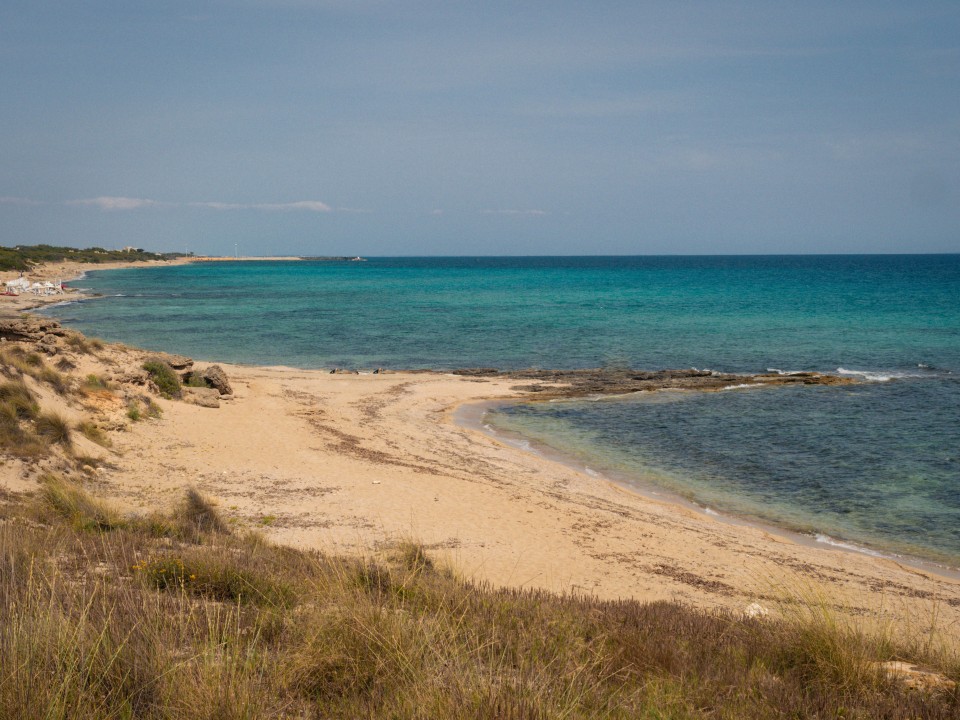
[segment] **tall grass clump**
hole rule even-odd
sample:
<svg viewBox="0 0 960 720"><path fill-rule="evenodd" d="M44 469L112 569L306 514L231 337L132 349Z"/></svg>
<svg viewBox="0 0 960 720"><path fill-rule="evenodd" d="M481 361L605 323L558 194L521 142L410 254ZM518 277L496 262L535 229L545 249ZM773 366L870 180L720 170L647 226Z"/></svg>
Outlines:
<svg viewBox="0 0 960 720"><path fill-rule="evenodd" d="M38 436L53 444L60 444L69 447L72 443L72 433L69 422L61 415L55 412L51 411L40 413L35 420L35 430Z"/></svg>
<svg viewBox="0 0 960 720"><path fill-rule="evenodd" d="M0 383L0 403L12 409L18 419L34 419L40 411L34 395L22 380L13 380Z"/></svg>
<svg viewBox="0 0 960 720"><path fill-rule="evenodd" d="M149 360L143 363L143 367L149 374L151 380L156 386L163 396L169 398L176 398L181 396L181 383L179 378L175 371L167 364L159 360Z"/></svg>
<svg viewBox="0 0 960 720"><path fill-rule="evenodd" d="M207 534L230 534L230 527L214 506L212 502L195 488L187 488L185 496L177 509L176 517L183 536L197 541Z"/></svg>
<svg viewBox="0 0 960 720"><path fill-rule="evenodd" d="M83 530L109 531L125 526L127 523L120 513L103 501L93 497L78 486L65 480L59 476L48 474L41 479L40 498L44 508L50 511L55 515L66 520L75 528Z"/></svg>

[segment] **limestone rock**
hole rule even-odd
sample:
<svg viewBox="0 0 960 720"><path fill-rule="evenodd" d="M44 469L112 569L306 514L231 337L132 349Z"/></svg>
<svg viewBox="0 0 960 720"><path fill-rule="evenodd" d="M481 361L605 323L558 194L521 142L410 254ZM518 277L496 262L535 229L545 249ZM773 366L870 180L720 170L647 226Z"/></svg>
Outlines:
<svg viewBox="0 0 960 720"><path fill-rule="evenodd" d="M220 408L220 394L218 390L214 388L200 388L186 386L182 388L182 398L185 402L203 407L216 408Z"/></svg>
<svg viewBox="0 0 960 720"><path fill-rule="evenodd" d="M911 689L923 692L949 692L955 690L957 686L956 682L939 673L910 663L898 661L889 661L876 664L887 677L898 680Z"/></svg>
<svg viewBox="0 0 960 720"><path fill-rule="evenodd" d="M125 384L145 385L148 381L149 377L149 372L142 368L138 367L115 372L110 375L109 379L114 382Z"/></svg>
<svg viewBox="0 0 960 720"><path fill-rule="evenodd" d="M222 368L218 365L212 365L199 372L200 376L209 387L217 390L222 395L232 395L233 392L226 374Z"/></svg>
<svg viewBox="0 0 960 720"><path fill-rule="evenodd" d="M38 342L43 340L45 336L62 337L67 333L57 321L48 318L36 316L20 316L16 317L6 317L0 318L0 338L15 341L29 341Z"/></svg>
<svg viewBox="0 0 960 720"><path fill-rule="evenodd" d="M173 369L179 372L189 371L193 365L193 360L184 356L160 352L144 358L144 363L155 361L159 361L168 365Z"/></svg>

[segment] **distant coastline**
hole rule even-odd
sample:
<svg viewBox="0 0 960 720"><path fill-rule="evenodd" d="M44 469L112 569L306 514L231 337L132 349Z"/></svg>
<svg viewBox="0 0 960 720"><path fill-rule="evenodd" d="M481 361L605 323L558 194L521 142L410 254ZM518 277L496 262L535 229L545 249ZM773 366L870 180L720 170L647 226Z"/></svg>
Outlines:
<svg viewBox="0 0 960 720"><path fill-rule="evenodd" d="M188 259L189 262L253 262L260 261L264 262L289 261L293 262L300 261L352 262L365 262L366 258L358 256L238 256L195 256Z"/></svg>

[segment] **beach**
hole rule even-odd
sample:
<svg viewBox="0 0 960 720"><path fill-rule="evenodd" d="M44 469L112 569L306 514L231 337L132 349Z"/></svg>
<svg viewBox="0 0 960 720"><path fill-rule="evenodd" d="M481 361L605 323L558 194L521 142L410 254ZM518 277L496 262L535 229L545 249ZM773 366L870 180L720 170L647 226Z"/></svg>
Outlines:
<svg viewBox="0 0 960 720"><path fill-rule="evenodd" d="M897 623L918 631L934 623L943 637L956 637L960 623L960 581L944 572L891 558L824 546L753 524L717 517L670 499L640 495L601 477L480 431L478 404L531 397L527 384L508 377L473 377L434 372L365 374L221 364L234 391L213 408L151 396L162 411L161 417L132 422L125 416L128 398L150 394L137 375L148 352L109 343L96 353L78 354L61 341L56 355L72 360L77 378L96 374L108 379L113 391L67 405L53 393L44 393L42 402L77 419L91 413L113 444L107 449L78 438L81 451L104 461L71 476L130 511L145 513L170 504L192 485L216 500L221 511L238 527L258 530L281 544L372 557L398 541L414 540L461 576L494 585L647 601L674 601L701 608L741 611L757 603L772 614L811 604L855 618ZM11 461L0 467L0 486L10 492L32 492L45 465Z"/></svg>

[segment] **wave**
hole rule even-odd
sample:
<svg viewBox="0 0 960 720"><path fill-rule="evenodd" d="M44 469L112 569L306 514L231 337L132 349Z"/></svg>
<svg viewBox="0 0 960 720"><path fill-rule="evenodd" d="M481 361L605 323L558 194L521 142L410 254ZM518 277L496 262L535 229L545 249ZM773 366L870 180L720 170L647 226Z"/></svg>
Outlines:
<svg viewBox="0 0 960 720"><path fill-rule="evenodd" d="M863 546L838 540L824 534L815 534L815 540L819 543L846 550L864 554L876 557L898 557L895 555L887 555Z"/></svg>
<svg viewBox="0 0 960 720"><path fill-rule="evenodd" d="M811 371L799 370L795 370L787 371L776 368L767 368L766 372L775 374L783 376L793 376L806 374Z"/></svg>
<svg viewBox="0 0 960 720"><path fill-rule="evenodd" d="M927 372L915 373L899 371L866 371L847 369L839 366L835 371L840 375L858 377L868 382L888 382L894 380L913 378L926 378L937 377L938 373L934 372Z"/></svg>

